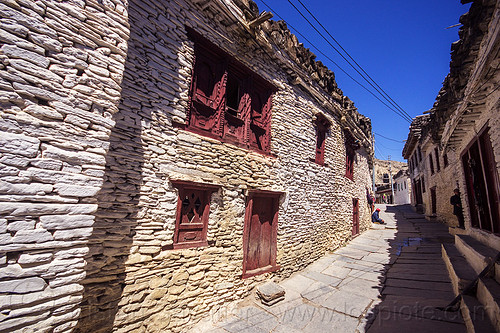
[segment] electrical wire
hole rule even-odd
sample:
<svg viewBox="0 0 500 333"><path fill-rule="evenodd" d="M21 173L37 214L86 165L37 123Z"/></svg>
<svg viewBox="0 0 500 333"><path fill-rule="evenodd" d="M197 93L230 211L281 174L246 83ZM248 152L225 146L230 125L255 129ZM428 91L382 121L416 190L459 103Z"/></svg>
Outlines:
<svg viewBox="0 0 500 333"><path fill-rule="evenodd" d="M384 94L369 80L338 50L307 18L290 0L287 0L292 6L306 21L333 49L361 76L369 85L373 88L387 101L392 104L397 108L391 100L384 96ZM412 120L411 117L404 112L398 111L391 109L394 112L407 121L411 123ZM322 28L327 30L324 27Z"/></svg>
<svg viewBox="0 0 500 333"><path fill-rule="evenodd" d="M388 105L376 95L365 86L358 81L347 72L331 58L323 52L301 33L294 27L289 23L285 21L283 17L282 17L264 1L260 0L265 6L279 18L286 23L288 27L295 31L296 35L297 34L308 43L323 56L330 61L338 68L347 76L357 84L363 88L375 98L388 108L396 113L398 112ZM406 121L410 121L404 117ZM410 122L411 124L411 119Z"/></svg>
<svg viewBox="0 0 500 333"><path fill-rule="evenodd" d="M288 1L292 6L320 36L340 55L359 75L373 88L387 101L391 104L394 104L388 98L384 96L376 86L371 82L353 65L351 63L325 36L320 32L296 6L289 0ZM412 120L410 116L400 111L395 110L391 108L390 109L405 120L411 123Z"/></svg>
<svg viewBox="0 0 500 333"><path fill-rule="evenodd" d="M313 47L316 50L335 65L338 68L347 76L357 84L364 89L389 109L401 117L406 121L411 123L412 119L407 117L403 115L392 107L388 105L370 90L365 86L358 81L349 74L339 65L333 60L323 52L309 40L297 29L285 20L282 16L263 0L260 0L265 6L279 18L286 23L288 27L295 31L296 35L297 34Z"/></svg>
<svg viewBox="0 0 500 333"><path fill-rule="evenodd" d="M398 140L386 137L386 136L379 134L375 132L372 133L374 134L388 140L393 141L399 143L403 143L406 141L402 140Z"/></svg>
<svg viewBox="0 0 500 333"><path fill-rule="evenodd" d="M390 148L386 146L379 142L377 144L381 146L379 147L381 147L388 150L394 151L398 151L398 152L402 151L402 148Z"/></svg>
<svg viewBox="0 0 500 333"><path fill-rule="evenodd" d="M384 91L375 81L355 60L341 45L330 33L319 21L314 14L312 14L307 7L303 4L301 0L297 0L302 6L309 14L321 27L330 37L354 63L380 90L376 89L383 97L384 95L392 102L391 104L399 110L406 116L410 118L412 117ZM358 72L368 83L370 82L362 75ZM353 68L357 71L352 64L348 62ZM292 1L288 0L289 4ZM344 58L346 61L348 60Z"/></svg>

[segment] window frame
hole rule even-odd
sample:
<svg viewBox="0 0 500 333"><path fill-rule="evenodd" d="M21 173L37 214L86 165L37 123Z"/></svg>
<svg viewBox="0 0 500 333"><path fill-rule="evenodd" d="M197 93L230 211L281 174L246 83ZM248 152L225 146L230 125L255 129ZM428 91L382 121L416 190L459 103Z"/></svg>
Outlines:
<svg viewBox="0 0 500 333"><path fill-rule="evenodd" d="M440 167L439 155L439 151L437 147L435 147L434 152L435 152L436 166L436 172L439 172L441 168Z"/></svg>
<svg viewBox="0 0 500 333"><path fill-rule="evenodd" d="M345 173L345 177L353 181L354 179L354 163L356 155L354 138L352 134L347 130L344 130L345 143L346 155L345 166L346 170Z"/></svg>
<svg viewBox="0 0 500 333"><path fill-rule="evenodd" d="M180 127L188 131L212 138L267 155L274 156L270 153L271 147L271 120L273 94L277 91L276 87L236 60L231 56L190 28L186 27L189 37L194 43L194 63L192 69L192 75L189 93L189 104L186 124ZM200 61L211 63L214 70L215 81L212 98L208 100L209 105L203 105L198 96L198 83L202 81L199 76ZM238 109L228 106L228 84L233 81L238 83ZM258 96L260 103L261 110L255 110L256 103L252 100Z"/></svg>
<svg viewBox="0 0 500 333"><path fill-rule="evenodd" d="M448 156L446 152L444 153L443 154L443 160L444 168L445 168L449 165Z"/></svg>
<svg viewBox="0 0 500 333"><path fill-rule="evenodd" d="M432 152L428 155L429 157L429 162L431 175L433 175L435 173L433 159Z"/></svg>
<svg viewBox="0 0 500 333"><path fill-rule="evenodd" d="M221 185L201 183L179 180L171 180L173 187L177 189L177 202L175 226L173 241L173 249L180 249L209 246L207 237L208 229L208 223L210 210L211 198L212 194L220 189ZM204 204L203 213L201 217L201 223L192 226L184 225L181 226L181 222L183 215L182 210L183 202L183 198L189 191L193 192L194 191L203 193L202 204ZM199 229L201 226L201 236L199 240L193 241L183 241L179 242L179 233L184 230L189 230L193 228Z"/></svg>
<svg viewBox="0 0 500 333"><path fill-rule="evenodd" d="M315 121L316 131L315 159L314 162L320 165L325 165L325 154L326 140L328 132L330 128L331 124L322 114L318 114Z"/></svg>

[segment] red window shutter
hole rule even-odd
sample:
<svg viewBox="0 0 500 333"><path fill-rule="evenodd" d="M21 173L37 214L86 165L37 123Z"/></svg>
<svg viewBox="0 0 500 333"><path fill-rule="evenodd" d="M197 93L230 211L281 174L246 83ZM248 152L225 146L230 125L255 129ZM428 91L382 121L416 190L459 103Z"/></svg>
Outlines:
<svg viewBox="0 0 500 333"><path fill-rule="evenodd" d="M223 138L228 141L238 143L245 143L245 121L248 117L250 105L250 99L248 93L248 80L245 79L245 75L234 66L231 66L228 71L228 77L225 92L225 104L224 121Z"/></svg>
<svg viewBox="0 0 500 333"><path fill-rule="evenodd" d="M208 184L201 184L182 181L172 181L173 185L178 188L178 199L175 230L173 244L173 248L187 248L207 245L207 235L208 221L210 206L210 199L211 193L218 190L219 186Z"/></svg>
<svg viewBox="0 0 500 333"><path fill-rule="evenodd" d="M273 90L267 89L265 85L261 85L259 86L255 86L251 93L251 101L249 139L249 143L252 148L268 152L270 149L270 130L271 108L272 103L271 98ZM255 85L260 83L255 82Z"/></svg>
<svg viewBox="0 0 500 333"><path fill-rule="evenodd" d="M346 171L345 176L353 181L354 167L355 152L354 147L354 139L351 133L349 133L346 129L344 132L345 137L346 159Z"/></svg>
<svg viewBox="0 0 500 333"><path fill-rule="evenodd" d="M318 114L315 122L316 126L316 142L315 161L317 164L324 165L325 145L326 135L329 129L330 125L329 121L322 115Z"/></svg>
<svg viewBox="0 0 500 333"><path fill-rule="evenodd" d="M198 46L195 50L195 62L191 92L191 104L189 122L189 127L212 133L217 136L220 131L220 122L225 92L225 87L226 75L224 71L223 63L217 54L208 51L202 46Z"/></svg>

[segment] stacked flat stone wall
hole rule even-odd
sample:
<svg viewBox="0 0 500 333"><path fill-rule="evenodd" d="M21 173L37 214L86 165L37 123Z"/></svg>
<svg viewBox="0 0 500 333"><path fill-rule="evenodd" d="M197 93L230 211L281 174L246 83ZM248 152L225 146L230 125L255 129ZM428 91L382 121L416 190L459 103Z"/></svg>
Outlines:
<svg viewBox="0 0 500 333"><path fill-rule="evenodd" d="M113 1L57 2L51 1L17 2L0 0L1 65L0 74L2 113L0 141L0 170L2 194L0 198L0 331L93 332L180 332L225 303L247 295L256 284L269 279L280 279L305 267L328 251L341 246L351 239L353 198L359 198L361 232L370 225L365 188L370 187L369 154L363 147L355 152L354 181L345 177L344 127L335 111L324 108L302 89L290 83L289 68L271 56L249 36L242 37L226 19L191 2L177 1ZM184 26L191 27L279 88L273 98L270 157L180 129L172 123L185 123L194 52ZM248 189L261 189L284 192L280 199L278 218L277 261L282 268L278 271L242 280L243 250L242 246L246 196ZM208 227L209 246L172 251L178 193L170 180L182 180L218 184L222 187L212 195ZM314 163L316 136L314 125L315 114L322 112L332 123L326 140L325 167ZM342 104L332 101L340 110Z"/></svg>
<svg viewBox="0 0 500 333"><path fill-rule="evenodd" d="M83 297L86 264L85 257L89 252L88 240L92 237L98 201L96 195L102 189L110 134L115 123L111 116L117 112L129 33L125 5L122 1L75 1L69 2L47 1L0 1L0 221L0 332L57 332L70 331L76 324L81 313L80 303Z"/></svg>
<svg viewBox="0 0 500 333"><path fill-rule="evenodd" d="M445 167L441 151L439 155L440 171L437 172L435 152L436 145L429 143L422 148L423 159L421 163L425 167L422 172L425 182L426 192L422 193L424 212L428 215L432 215L431 188L435 187L436 191L436 218L442 222L450 226L458 226L458 220L453 214L453 207L450 203L450 198L454 193L454 188L459 188L462 193L462 197L465 198L465 189L463 181L463 173L459 153L451 150L447 152L449 164ZM434 174L431 173L430 168L429 155L432 154L434 169Z"/></svg>

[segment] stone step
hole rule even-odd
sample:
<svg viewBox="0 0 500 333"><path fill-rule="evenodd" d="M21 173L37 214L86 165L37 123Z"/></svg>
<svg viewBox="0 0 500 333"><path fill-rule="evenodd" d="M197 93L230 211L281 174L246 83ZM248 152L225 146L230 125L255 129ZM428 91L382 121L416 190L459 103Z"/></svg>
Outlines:
<svg viewBox="0 0 500 333"><path fill-rule="evenodd" d="M495 280L491 278L485 277L478 281L476 296L479 301L483 306L497 332L500 332L500 284Z"/></svg>
<svg viewBox="0 0 500 333"><path fill-rule="evenodd" d="M463 295L462 300L460 306L461 313L464 321L467 328L467 333L478 333L495 332L495 329L488 316L485 311L484 307L481 304L475 297L471 296Z"/></svg>
<svg viewBox="0 0 500 333"><path fill-rule="evenodd" d="M442 257L446 265L453 288L455 295L457 295L462 292L465 287L475 279L477 275L473 269L470 266L466 259L458 250L454 245L450 244L442 244Z"/></svg>
<svg viewBox="0 0 500 333"><path fill-rule="evenodd" d="M492 260L496 257L497 251L483 244L472 237L467 235L463 235L455 234L455 245L462 255L464 255L468 262L475 272L479 274L488 264Z"/></svg>

